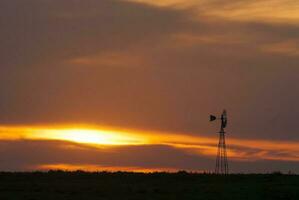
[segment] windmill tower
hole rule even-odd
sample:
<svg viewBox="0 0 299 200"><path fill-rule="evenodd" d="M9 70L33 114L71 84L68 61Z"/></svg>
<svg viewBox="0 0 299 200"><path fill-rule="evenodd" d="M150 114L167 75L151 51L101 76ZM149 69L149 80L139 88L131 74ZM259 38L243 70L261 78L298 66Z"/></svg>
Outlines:
<svg viewBox="0 0 299 200"><path fill-rule="evenodd" d="M219 140L217 154L216 160L215 173L218 174L228 174L228 164L226 148L225 137L225 129L227 125L227 114L225 110L224 110L220 117L217 117L213 115L210 115L210 121L219 120L221 120L221 126L219 134Z"/></svg>

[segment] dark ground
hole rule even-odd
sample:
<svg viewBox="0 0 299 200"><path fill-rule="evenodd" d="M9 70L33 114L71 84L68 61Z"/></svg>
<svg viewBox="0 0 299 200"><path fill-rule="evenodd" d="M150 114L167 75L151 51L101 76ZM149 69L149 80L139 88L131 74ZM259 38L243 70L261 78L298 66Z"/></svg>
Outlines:
<svg viewBox="0 0 299 200"><path fill-rule="evenodd" d="M223 200L228 199L235 200L258 199L268 200L269 199L281 199L285 200L290 199L299 200L299 176L291 175L272 174L264 175L234 175L222 176L203 174L189 174L184 172L174 173L153 173L149 174L137 173L123 173L119 172L113 173L101 172L97 173L71 172L52 171L47 173L36 172L32 173L0 173L0 200L12 200L16 199L21 200L60 200L64 199L69 200L86 200L90 199L107 200L113 199L118 200L124 200L128 199L133 200L144 200L175 199L186 200L199 199L208 200L212 199Z"/></svg>

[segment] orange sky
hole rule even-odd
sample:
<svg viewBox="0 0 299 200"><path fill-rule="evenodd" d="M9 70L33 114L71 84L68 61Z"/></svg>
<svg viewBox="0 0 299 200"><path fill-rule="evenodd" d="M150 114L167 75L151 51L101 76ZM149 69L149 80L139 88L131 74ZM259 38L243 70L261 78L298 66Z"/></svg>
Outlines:
<svg viewBox="0 0 299 200"><path fill-rule="evenodd" d="M91 0L78 1L72 0L29 0L25 1L11 0L1 0L0 7L0 31L0 170L28 170L54 168L69 169L84 168L90 170L99 169L147 171L156 170L169 170L212 171L215 164L218 124L208 122L208 116L227 109L229 118L227 139L231 172L266 172L278 170L299 172L298 148L299 138L298 114L299 81L299 3L295 0L243 0L103 0L99 1Z"/></svg>

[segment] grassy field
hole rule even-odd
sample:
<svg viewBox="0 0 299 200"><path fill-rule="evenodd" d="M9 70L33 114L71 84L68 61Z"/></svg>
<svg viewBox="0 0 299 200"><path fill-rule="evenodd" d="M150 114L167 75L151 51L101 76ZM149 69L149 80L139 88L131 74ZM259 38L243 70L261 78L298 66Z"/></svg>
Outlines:
<svg viewBox="0 0 299 200"><path fill-rule="evenodd" d="M120 200L146 200L173 199L188 200L197 199L210 200L215 199L219 200L230 199L235 200L258 199L264 200L273 199L299 199L299 176L274 174L264 175L234 175L222 176L203 174L190 174L182 172L178 173L153 173L149 174L137 173L124 173L120 172L112 173L102 172L96 173L51 171L47 173L36 172L32 173L0 173L0 199L3 200L24 200L74 200L78 199L82 200L89 199L107 200L111 199Z"/></svg>

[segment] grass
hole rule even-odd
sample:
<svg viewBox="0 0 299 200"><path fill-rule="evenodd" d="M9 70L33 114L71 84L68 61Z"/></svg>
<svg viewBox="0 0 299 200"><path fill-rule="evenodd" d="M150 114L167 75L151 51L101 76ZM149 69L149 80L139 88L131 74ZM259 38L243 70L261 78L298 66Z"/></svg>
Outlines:
<svg viewBox="0 0 299 200"><path fill-rule="evenodd" d="M73 172L52 171L45 173L41 172L23 173L8 173L4 172L0 173L0 199L7 200L21 199L28 200L86 200L90 199L105 200L149 200L169 199L173 200L177 199L184 200L216 200L234 199L238 200L255 199L267 200L272 199L299 199L299 176L293 175L271 174L234 175L222 176L207 174L191 174L183 172L175 173L152 173L148 174L140 173L118 172L113 173L105 172L92 173L80 172Z"/></svg>

